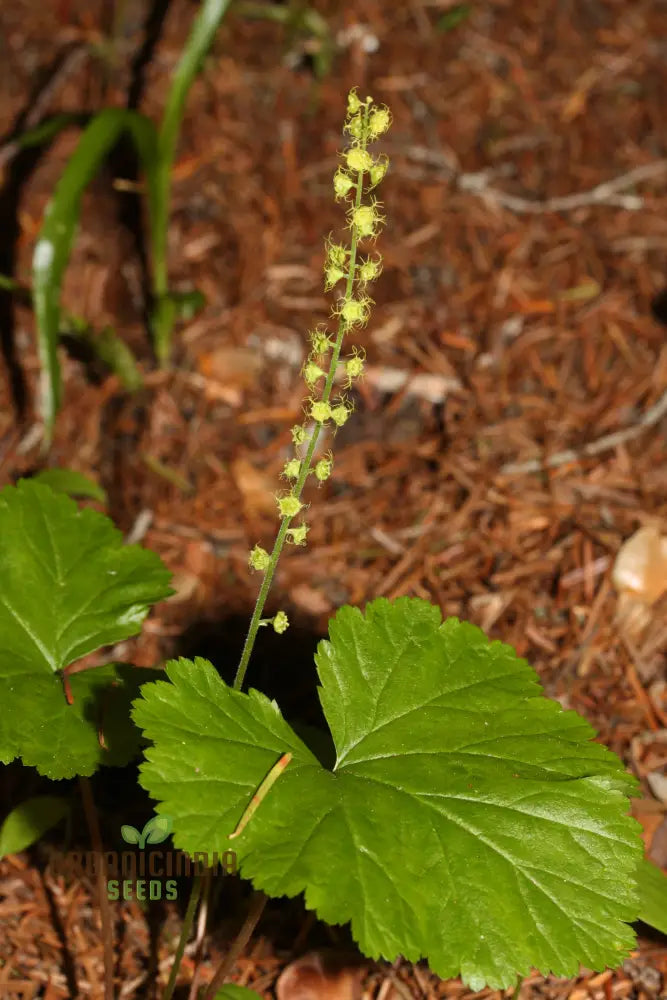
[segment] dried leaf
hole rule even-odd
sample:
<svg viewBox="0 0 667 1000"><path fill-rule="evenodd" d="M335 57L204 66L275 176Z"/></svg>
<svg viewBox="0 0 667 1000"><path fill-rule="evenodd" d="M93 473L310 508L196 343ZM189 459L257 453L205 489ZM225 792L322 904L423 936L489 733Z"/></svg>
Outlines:
<svg viewBox="0 0 667 1000"><path fill-rule="evenodd" d="M627 592L649 604L657 600L667 588L667 537L661 535L654 526L648 526L640 529L623 543L617 555L612 572L612 580L619 593Z"/></svg>
<svg viewBox="0 0 667 1000"><path fill-rule="evenodd" d="M358 1000L361 994L360 985L361 968L353 965L349 956L337 955L319 951L310 953L292 962L284 969L277 982L276 987L277 1000Z"/></svg>

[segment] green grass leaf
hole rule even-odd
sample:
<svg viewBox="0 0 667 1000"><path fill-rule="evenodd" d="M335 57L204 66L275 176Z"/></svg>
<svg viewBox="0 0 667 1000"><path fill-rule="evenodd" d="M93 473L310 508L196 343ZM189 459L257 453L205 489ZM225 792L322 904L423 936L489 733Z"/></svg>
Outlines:
<svg viewBox="0 0 667 1000"><path fill-rule="evenodd" d="M436 24L436 30L442 33L450 31L454 29L467 20L473 10L469 4L464 3L455 5L445 12L438 20Z"/></svg>
<svg viewBox="0 0 667 1000"><path fill-rule="evenodd" d="M638 903L634 876L642 850L638 824L628 815L628 797L637 784L608 749L592 741L594 731L583 719L544 697L535 672L510 646L490 641L480 629L452 618L442 623L439 609L422 600L373 601L364 612L345 606L330 623L330 639L319 644L316 659L321 685L320 698L336 748L336 764L327 771L291 729L275 703L253 689L247 695L229 688L205 660L168 663L169 681L145 685L132 714L154 745L146 750L140 782L174 820L174 844L188 852L237 850L243 875L268 894L294 896L304 891L307 906L332 925L349 921L361 950L370 957L427 959L433 971L444 979L460 974L473 990L507 988L532 967L568 977L582 965L598 969L617 964L633 946ZM293 756L237 839L228 839L264 777L287 750Z"/></svg>
<svg viewBox="0 0 667 1000"><path fill-rule="evenodd" d="M46 795L33 797L23 802L9 813L0 827L0 858L25 850L37 841L45 832L53 827L69 813L69 803L67 799L57 796Z"/></svg>
<svg viewBox="0 0 667 1000"><path fill-rule="evenodd" d="M159 361L164 364L168 359L171 349L171 334L176 315L175 302L168 296L167 244L171 173L187 95L204 58L210 47L222 19L232 0L203 0L173 75L172 85L167 100L159 133L159 149L158 164L151 216L151 248L153 276L154 310L152 320L155 351Z"/></svg>
<svg viewBox="0 0 667 1000"><path fill-rule="evenodd" d="M63 669L90 652L136 634L153 603L169 595L169 573L157 555L138 546L125 546L121 534L106 517L90 509L80 510L70 498L32 480L23 480L15 487L7 487L0 492L0 701L0 761L7 763L17 755L51 779L91 774L100 763L115 765L129 762L139 749L139 733L129 720L129 703L137 695L141 683L156 676L153 670L140 670L127 664L106 665L66 675L73 703L69 704Z"/></svg>
<svg viewBox="0 0 667 1000"><path fill-rule="evenodd" d="M61 402L61 379L57 353L60 319L60 299L62 285L80 215L82 196L87 186L123 130L130 130L146 174L151 207L155 213L157 174L157 136L152 122L144 116L124 109L110 108L99 113L83 132L76 149L68 162L49 203L33 254L33 300L35 311L42 376L40 408L45 427L45 440L50 441L54 421Z"/></svg>

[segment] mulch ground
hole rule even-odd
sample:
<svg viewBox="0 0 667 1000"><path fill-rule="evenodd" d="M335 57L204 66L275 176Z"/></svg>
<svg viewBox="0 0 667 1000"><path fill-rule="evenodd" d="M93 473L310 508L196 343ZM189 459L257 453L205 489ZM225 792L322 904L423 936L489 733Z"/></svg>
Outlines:
<svg viewBox="0 0 667 1000"><path fill-rule="evenodd" d="M145 299L139 255L125 220L142 212L130 175L110 168L91 183L63 294L64 307L100 328L111 323L137 354L146 386L130 397L115 378L63 353L64 400L51 450L44 457L37 403L39 369L32 313L1 299L6 368L0 378L0 483L6 484L46 466L75 468L97 479L109 494L108 513L129 536L158 552L175 575L176 595L153 612L140 637L105 655L148 666L177 653L237 648L257 591L246 557L256 541L270 549L277 524L273 499L306 391L300 378L308 330L329 315L321 278L323 236L342 225L331 187L348 89L354 86L391 106L395 124L382 145L392 164L381 193L388 225L379 245L385 261L372 320L363 338L369 369L355 396L356 414L336 436L334 478L311 496L309 546L284 553L271 602L289 612L297 639L284 638L283 670L305 645L308 657L336 607L406 594L426 598L511 644L536 667L548 694L586 717L643 783L634 807L653 860L667 867L667 808L647 779L667 764L666 599L642 607L639 620L621 619L611 572L618 549L641 526L667 527L667 151L664 128L667 9L661 1L483 0L451 28L449 0L316 2L336 44L333 67L321 81L313 75L314 39L230 12L189 96L174 175L169 245L171 285L205 293L206 309L176 330L172 368L157 371L143 320ZM103 0L15 1L0 11L0 132L7 137L34 103L40 114L126 104L147 11L145 3L118 4L111 68L94 50L108 37L114 5ZM16 996L15 980L24 982L27 997L101 996L102 949L94 884L60 875L56 851L44 848L1 861L0 997ZM7 142L0 147L2 262L29 283L32 252L48 198L78 137L69 130L18 178ZM640 937L636 954L618 970L566 980L531 976L521 997L656 998L667 985L667 944L659 935ZM314 942L341 945L339 933L270 907L236 969L235 980L269 994L282 967ZM137 903L117 909L118 996L151 996L150 921ZM196 3L172 0L145 72L141 109L157 120ZM441 982L420 967L399 963L392 969L370 969L363 983L366 996L467 997L460 981ZM244 916L228 908L202 941L203 979L209 978ZM172 906L155 945L155 965L166 975L180 917ZM5 783L12 806L26 789L14 773ZM122 821L109 804L100 806L103 828ZM195 965L183 964L184 998ZM284 917L292 939L272 933Z"/></svg>

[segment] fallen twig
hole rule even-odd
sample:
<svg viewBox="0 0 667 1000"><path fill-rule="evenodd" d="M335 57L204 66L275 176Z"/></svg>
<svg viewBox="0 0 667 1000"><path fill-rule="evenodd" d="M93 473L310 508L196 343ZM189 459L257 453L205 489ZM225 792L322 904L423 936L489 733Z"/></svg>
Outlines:
<svg viewBox="0 0 667 1000"><path fill-rule="evenodd" d="M636 424L625 429L613 432L582 446L578 450L570 449L559 452L545 458L529 460L521 463L509 463L503 466L499 472L503 475L514 475L532 472L538 472L546 468L553 468L571 462L575 462L613 448L637 437L645 430L655 425L667 412L667 390L665 390L659 400L646 411Z"/></svg>

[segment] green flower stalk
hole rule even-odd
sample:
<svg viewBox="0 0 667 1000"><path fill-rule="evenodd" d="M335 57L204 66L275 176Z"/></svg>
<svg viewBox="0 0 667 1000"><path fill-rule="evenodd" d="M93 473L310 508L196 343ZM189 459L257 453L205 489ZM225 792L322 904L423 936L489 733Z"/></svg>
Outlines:
<svg viewBox="0 0 667 1000"><path fill-rule="evenodd" d="M285 543L305 545L308 526L304 520L292 527L290 522L307 508L301 498L308 477L312 474L319 486L331 476L333 468L332 452L313 462L316 446L324 426L342 427L353 411L353 406L344 395L331 398L334 381L339 365L344 369L346 390L363 374L365 357L364 350L354 346L348 356L341 357L345 337L362 329L368 322L373 301L367 293L368 285L380 275L382 262L378 254L357 260L360 243L376 241L385 221L378 198L370 194L385 176L388 166L387 156L374 157L367 146L386 132L392 123L389 108L375 106L371 97L361 100L353 89L349 94L344 130L351 140L332 179L336 200L346 200L349 244L337 243L329 236L325 242L324 287L328 292L344 281L344 290L332 308L331 318L335 333L320 325L309 334L311 350L301 372L309 394L306 405L307 421L292 428L295 456L286 462L281 476L292 483L290 490L275 497L281 522L271 554L256 544L249 556L249 566L264 575L234 683L234 689L241 689L258 630L261 626L271 623L277 632L284 632L288 626L287 616L280 610L273 619L263 619L262 614L279 558Z"/></svg>

